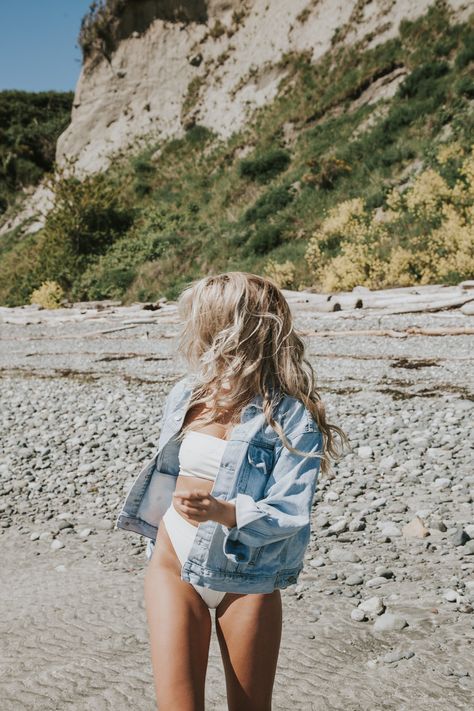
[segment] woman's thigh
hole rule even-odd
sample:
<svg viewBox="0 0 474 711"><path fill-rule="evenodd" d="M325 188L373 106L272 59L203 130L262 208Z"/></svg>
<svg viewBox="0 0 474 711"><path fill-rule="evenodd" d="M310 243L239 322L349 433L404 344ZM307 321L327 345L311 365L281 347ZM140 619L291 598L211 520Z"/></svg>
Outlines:
<svg viewBox="0 0 474 711"><path fill-rule="evenodd" d="M280 589L271 593L239 595L232 593L227 594L216 610L216 630L224 664L229 711L269 711L271 707L271 700L280 646L282 629L282 607Z"/></svg>
<svg viewBox="0 0 474 711"><path fill-rule="evenodd" d="M180 578L181 565L175 553L163 522L159 529L153 554L148 564L145 579L145 602L148 621L152 660L158 708L162 711L200 711L204 709L205 682L212 625L209 610L193 586Z"/></svg>

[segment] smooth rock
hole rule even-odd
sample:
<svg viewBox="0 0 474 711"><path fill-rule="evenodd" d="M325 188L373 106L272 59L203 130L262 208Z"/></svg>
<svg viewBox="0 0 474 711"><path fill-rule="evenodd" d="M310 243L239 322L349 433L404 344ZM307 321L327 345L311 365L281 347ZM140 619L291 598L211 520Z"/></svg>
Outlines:
<svg viewBox="0 0 474 711"><path fill-rule="evenodd" d="M360 609L369 616L374 617L383 613L385 609L384 603L380 597L375 596L363 601L359 604L358 609Z"/></svg>
<svg viewBox="0 0 474 711"><path fill-rule="evenodd" d="M385 577L381 576L377 576L377 577L370 579L365 583L365 587L376 587L380 585L386 584L389 580Z"/></svg>
<svg viewBox="0 0 474 711"><path fill-rule="evenodd" d="M415 654L415 652L411 650L409 651L403 651L399 649L398 650L394 650L385 654L382 658L385 663L392 663L397 662L403 659L407 659L412 658Z"/></svg>
<svg viewBox="0 0 474 711"><path fill-rule="evenodd" d="M377 632L384 632L399 631L405 628L408 624L405 618L399 615L392 613L386 612L379 616L376 620L373 626L373 630Z"/></svg>
<svg viewBox="0 0 474 711"><path fill-rule="evenodd" d="M387 536L391 538L394 537L400 537L402 534L400 530L396 524L392 522L389 521L385 522L379 522L378 525L381 529L381 533L383 536Z"/></svg>
<svg viewBox="0 0 474 711"><path fill-rule="evenodd" d="M329 551L329 557L332 562L352 562L356 563L361 561L360 556L356 552L351 549L338 548L334 548Z"/></svg>
<svg viewBox="0 0 474 711"><path fill-rule="evenodd" d="M350 586L359 585L363 584L364 580L363 577L357 574L352 574L354 575L350 575L345 579L344 583Z"/></svg>
<svg viewBox="0 0 474 711"><path fill-rule="evenodd" d="M429 531L426 527L423 520L419 516L414 516L416 517L402 528L403 535L407 538L424 538L429 535Z"/></svg>
<svg viewBox="0 0 474 711"><path fill-rule="evenodd" d="M451 542L455 547L462 546L470 540L470 536L467 533L462 527L458 527L457 529L451 537Z"/></svg>
<svg viewBox="0 0 474 711"><path fill-rule="evenodd" d="M364 621L366 619L366 615L364 611L359 607L355 608L351 611L351 619L355 621L360 622Z"/></svg>
<svg viewBox="0 0 474 711"><path fill-rule="evenodd" d="M449 590L446 590L443 597L449 602L457 602L459 597L457 592L451 589L447 589Z"/></svg>

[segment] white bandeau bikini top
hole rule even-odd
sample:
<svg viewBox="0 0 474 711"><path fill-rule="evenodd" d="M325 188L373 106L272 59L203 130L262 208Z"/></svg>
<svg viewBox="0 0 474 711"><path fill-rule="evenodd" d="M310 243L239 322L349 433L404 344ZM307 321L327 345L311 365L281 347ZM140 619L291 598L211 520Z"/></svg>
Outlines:
<svg viewBox="0 0 474 711"><path fill-rule="evenodd" d="M214 481L217 474L227 441L218 437L194 430L186 432L181 444L179 452L180 475L197 477Z"/></svg>

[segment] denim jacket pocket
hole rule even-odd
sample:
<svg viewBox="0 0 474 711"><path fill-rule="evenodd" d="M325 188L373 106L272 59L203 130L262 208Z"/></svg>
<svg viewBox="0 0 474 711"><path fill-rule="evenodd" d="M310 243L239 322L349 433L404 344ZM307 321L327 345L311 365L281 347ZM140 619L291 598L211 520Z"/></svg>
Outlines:
<svg viewBox="0 0 474 711"><path fill-rule="evenodd" d="M255 499L262 497L273 467L274 457L274 450L272 445L266 444L259 442L250 442L248 446L244 470L238 486L238 491L249 494Z"/></svg>
<svg viewBox="0 0 474 711"><path fill-rule="evenodd" d="M259 546L254 548L250 558L248 562L247 561L247 566L256 566L263 551L264 547L265 546Z"/></svg>

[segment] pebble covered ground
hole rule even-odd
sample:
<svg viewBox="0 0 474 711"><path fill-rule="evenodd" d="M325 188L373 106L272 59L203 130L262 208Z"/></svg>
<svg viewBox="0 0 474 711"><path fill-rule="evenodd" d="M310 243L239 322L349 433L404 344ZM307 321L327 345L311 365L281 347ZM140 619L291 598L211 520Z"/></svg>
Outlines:
<svg viewBox="0 0 474 711"><path fill-rule="evenodd" d="M274 710L331 711L471 709L474 696L474 541L472 389L473 336L413 336L402 338L349 335L352 329L473 326L474 318L456 311L394 315L361 312L321 314L293 307L297 327L307 331L344 330L344 336L307 336L309 358L314 365L329 420L345 428L352 446L327 478L320 477L314 503L312 538L298 584L282 591L284 610L283 636L274 694ZM185 370L176 355L177 320L172 303L152 315L139 307L95 311L94 318L71 320L72 310L63 309L53 317L31 309L1 309L1 368L0 532L2 551L0 690L3 711L103 710L125 711L137 705L145 711L155 708L142 590L146 539L112 528L125 493L142 464L156 450L164 396ZM225 684L216 636L213 630L206 690L208 711L226 710ZM84 304L73 313L90 313Z"/></svg>

